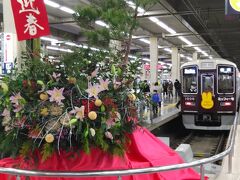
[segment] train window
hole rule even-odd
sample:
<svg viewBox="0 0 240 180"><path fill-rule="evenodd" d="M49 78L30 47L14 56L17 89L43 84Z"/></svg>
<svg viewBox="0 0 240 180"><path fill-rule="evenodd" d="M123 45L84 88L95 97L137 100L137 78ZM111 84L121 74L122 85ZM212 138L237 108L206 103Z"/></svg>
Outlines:
<svg viewBox="0 0 240 180"><path fill-rule="evenodd" d="M234 69L233 67L225 66L219 66L218 69L218 93L234 93Z"/></svg>
<svg viewBox="0 0 240 180"><path fill-rule="evenodd" d="M210 74L203 74L201 78L202 80L202 92L211 92L213 95L214 89L214 75Z"/></svg>
<svg viewBox="0 0 240 180"><path fill-rule="evenodd" d="M195 67L186 67L188 68L184 68L182 72L183 74L182 87L183 93L197 93L197 68Z"/></svg>

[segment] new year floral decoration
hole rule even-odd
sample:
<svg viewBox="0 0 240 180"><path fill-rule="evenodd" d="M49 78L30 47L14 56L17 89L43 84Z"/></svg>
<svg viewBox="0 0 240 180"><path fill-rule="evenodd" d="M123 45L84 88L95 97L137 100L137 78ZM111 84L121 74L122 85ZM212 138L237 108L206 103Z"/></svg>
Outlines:
<svg viewBox="0 0 240 180"><path fill-rule="evenodd" d="M137 118L135 103L133 97L129 95L131 82L134 78L134 74L128 73L124 74L120 72L121 64L113 60L117 57L112 56L112 60L106 59L104 53L100 57L98 52L92 52L88 59L92 59L98 56L98 64L96 59L91 63L83 61L73 67L77 67L78 72L74 71L68 54L62 61L62 66L54 64L45 63L38 60L30 60L23 71L17 71L8 76L4 77L1 83L0 90L1 97L0 102L1 121L0 128L0 151L3 156L14 156L18 155L27 156L35 151L41 151L44 159L48 158L54 152L61 152L62 149L67 150L72 150L81 149L88 153L90 152L92 146L114 154L122 155L127 141L126 134L133 131L137 123L131 119ZM73 59L79 56L79 51L70 55ZM116 81L126 81L116 88ZM90 70L82 69L86 64L90 67L94 65ZM127 67L134 69L136 65L132 64ZM79 50L82 52L91 50Z"/></svg>
<svg viewBox="0 0 240 180"><path fill-rule="evenodd" d="M132 86L135 78L139 71L140 64L137 57L132 61L128 61L133 32L137 24L136 21L139 6L143 7L149 4L149 1L143 0L133 1L137 4L133 11L124 0L97 0L94 5L79 10L73 15L76 22L82 26L85 31L90 46L96 45L101 49L91 48L77 48L60 58L60 62L41 61L39 57L33 52L24 54L23 59L21 64L14 66L19 68L14 70L10 75L6 75L0 82L0 157L19 156L28 157L37 151L42 153L42 160L46 160L56 151L60 156L62 150L71 151L83 150L87 153L91 153L91 148L98 148L105 152L118 155L124 155L126 144L129 143L127 134L133 132L138 123L137 110L136 104L137 96L132 90ZM95 29L92 25L98 18L102 18L109 26ZM116 40L122 44L121 50L109 48L112 39Z"/></svg>

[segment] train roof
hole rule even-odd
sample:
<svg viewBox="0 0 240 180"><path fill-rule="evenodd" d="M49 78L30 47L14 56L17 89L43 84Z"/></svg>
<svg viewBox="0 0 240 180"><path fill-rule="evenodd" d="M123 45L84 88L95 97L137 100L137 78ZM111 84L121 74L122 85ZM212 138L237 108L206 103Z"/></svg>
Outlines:
<svg viewBox="0 0 240 180"><path fill-rule="evenodd" d="M198 69L215 69L217 65L222 64L232 65L233 66L237 68L236 64L232 62L225 59L217 58L213 58L215 59L205 59L194 61L189 62L185 63L182 66L181 64L181 68L186 67L184 66L196 65L200 68Z"/></svg>

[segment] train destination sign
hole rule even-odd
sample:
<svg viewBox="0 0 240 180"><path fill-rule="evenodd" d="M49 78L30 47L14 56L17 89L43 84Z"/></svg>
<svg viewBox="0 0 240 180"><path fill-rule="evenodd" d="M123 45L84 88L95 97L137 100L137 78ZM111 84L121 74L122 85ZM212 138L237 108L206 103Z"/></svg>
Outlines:
<svg viewBox="0 0 240 180"><path fill-rule="evenodd" d="M196 74L196 68L185 68L184 70L184 74Z"/></svg>

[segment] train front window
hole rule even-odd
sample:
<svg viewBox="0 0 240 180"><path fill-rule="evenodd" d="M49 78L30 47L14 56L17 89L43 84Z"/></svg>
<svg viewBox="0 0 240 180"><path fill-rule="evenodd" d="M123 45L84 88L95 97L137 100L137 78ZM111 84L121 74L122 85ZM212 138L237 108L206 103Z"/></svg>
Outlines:
<svg viewBox="0 0 240 180"><path fill-rule="evenodd" d="M231 65L230 67L228 66L219 66L218 69L218 93L234 93L234 69Z"/></svg>
<svg viewBox="0 0 240 180"><path fill-rule="evenodd" d="M197 93L198 86L197 81L197 68L195 67L186 67L188 68L183 68L182 72L183 76L182 82L183 90L182 88L183 92L184 93L195 93L193 94Z"/></svg>
<svg viewBox="0 0 240 180"><path fill-rule="evenodd" d="M203 74L202 77L202 92L211 92L213 95L214 89L214 75L210 74Z"/></svg>

